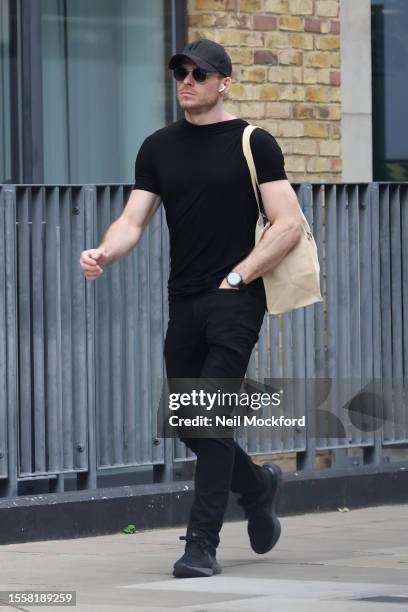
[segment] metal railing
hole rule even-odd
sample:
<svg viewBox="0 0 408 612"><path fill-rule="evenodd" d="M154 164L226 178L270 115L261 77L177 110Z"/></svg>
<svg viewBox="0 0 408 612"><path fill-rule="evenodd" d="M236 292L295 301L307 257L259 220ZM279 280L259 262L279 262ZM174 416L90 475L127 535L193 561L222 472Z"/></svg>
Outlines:
<svg viewBox="0 0 408 612"><path fill-rule="evenodd" d="M161 479L170 480L174 464L195 458L181 442L156 437L156 412L164 375L163 346L167 322L168 234L163 209L154 215L137 248L124 259L108 267L97 282L86 281L79 266L80 251L96 246L107 227L121 214L132 187L120 185L82 186L6 186L0 187L0 490L6 496L16 496L18 480L54 477L53 491L64 491L64 474L78 473L84 488L96 488L96 476L107 469L137 466L162 466ZM319 252L324 302L277 317L265 316L258 344L252 353L247 376L253 379L277 378L304 380L304 385L295 385L288 405L293 416L301 416L307 407L308 382L312 380L390 380L392 401L387 403L383 427L366 431L351 421L345 424L344 435L312 434L310 426L299 430L264 429L259 432L237 431L239 440L251 454L298 452L300 469L313 467L317 449L335 449L340 464L350 447L364 448L365 461L380 463L384 446L408 443L407 390L404 381L408 356L408 290L408 183L374 184L302 184L293 186L313 230ZM331 393L330 411L338 417L345 400Z"/></svg>

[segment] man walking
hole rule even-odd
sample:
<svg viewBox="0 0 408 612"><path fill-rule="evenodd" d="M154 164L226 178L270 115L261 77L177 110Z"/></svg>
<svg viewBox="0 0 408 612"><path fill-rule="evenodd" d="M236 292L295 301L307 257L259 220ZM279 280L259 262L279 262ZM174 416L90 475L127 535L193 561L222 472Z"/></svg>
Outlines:
<svg viewBox="0 0 408 612"><path fill-rule="evenodd" d="M285 174L283 154L274 137L262 129L255 129L250 140L264 208L272 225L258 244L254 245L258 209L242 147L242 134L247 122L226 112L223 107L224 98L230 89L232 69L231 61L223 46L209 40L196 40L170 59L169 66L177 82L178 101L184 112L184 118L154 133L145 139L136 157L134 189L120 217L109 227L98 248L81 253L80 264L87 279L97 279L105 266L125 256L136 246L152 216L163 202L170 234L169 321L164 348L167 379L243 380L252 350L258 338L266 307L262 274L279 263L300 239L301 225L297 198ZM281 477L279 467L272 464L257 466L232 437L206 436L181 438L197 456L194 499L187 528L185 553L174 565L174 577L210 576L221 571L216 558L216 550L230 491L236 492L248 522L248 532L252 550L261 554L270 551L280 537L280 524L275 512L276 499Z"/></svg>

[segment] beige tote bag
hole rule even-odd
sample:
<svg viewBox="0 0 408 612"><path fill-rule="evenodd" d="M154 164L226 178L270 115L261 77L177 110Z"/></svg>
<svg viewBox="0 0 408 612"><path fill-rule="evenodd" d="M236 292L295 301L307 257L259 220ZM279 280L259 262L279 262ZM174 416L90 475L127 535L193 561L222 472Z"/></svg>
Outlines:
<svg viewBox="0 0 408 612"><path fill-rule="evenodd" d="M320 289L320 270L317 247L309 225L299 205L303 223L303 233L300 240L278 265L271 270L264 273L263 278L266 295L268 313L277 315L318 302L323 302ZM255 230L255 243L261 240L264 234L271 226L270 222L264 226L263 216L261 210L257 188L258 182L250 144L250 134L258 126L248 125L244 130L242 139L243 151L249 168L254 191L258 205L259 215Z"/></svg>

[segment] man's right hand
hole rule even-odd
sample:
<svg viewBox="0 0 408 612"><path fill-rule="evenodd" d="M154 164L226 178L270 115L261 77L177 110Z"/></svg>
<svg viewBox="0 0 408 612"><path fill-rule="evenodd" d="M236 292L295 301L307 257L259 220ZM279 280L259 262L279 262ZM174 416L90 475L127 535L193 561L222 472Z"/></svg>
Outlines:
<svg viewBox="0 0 408 612"><path fill-rule="evenodd" d="M82 269L85 275L88 280L94 280L98 278L102 275L103 271L104 261L104 250L100 248L94 249L89 249L82 252L79 262Z"/></svg>

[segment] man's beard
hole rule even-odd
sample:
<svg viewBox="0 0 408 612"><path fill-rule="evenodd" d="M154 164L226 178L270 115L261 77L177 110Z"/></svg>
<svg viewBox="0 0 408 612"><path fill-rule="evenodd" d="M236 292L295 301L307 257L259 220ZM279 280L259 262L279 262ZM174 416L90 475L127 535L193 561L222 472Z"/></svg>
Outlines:
<svg viewBox="0 0 408 612"><path fill-rule="evenodd" d="M191 105L187 103L185 104L183 100L179 101L179 102L181 109L194 112L194 111L199 112L197 111L203 112L212 110L216 105L218 100L219 99L215 97L213 101L209 101L207 100L201 104L197 104Z"/></svg>

